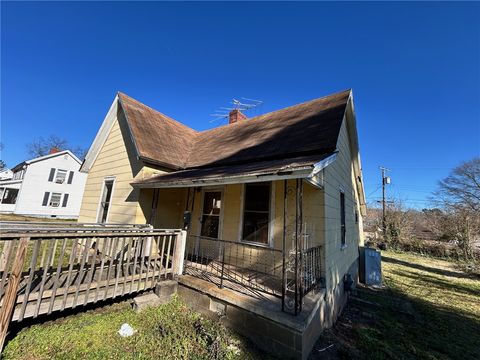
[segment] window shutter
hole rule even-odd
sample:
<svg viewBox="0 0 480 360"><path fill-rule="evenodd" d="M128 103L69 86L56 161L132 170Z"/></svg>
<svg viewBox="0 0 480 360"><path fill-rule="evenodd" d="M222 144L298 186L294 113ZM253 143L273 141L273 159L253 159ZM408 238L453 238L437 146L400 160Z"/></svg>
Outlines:
<svg viewBox="0 0 480 360"><path fill-rule="evenodd" d="M49 192L45 192L44 195L43 199L42 206L47 206L49 197L50 192L49 194Z"/></svg>
<svg viewBox="0 0 480 360"><path fill-rule="evenodd" d="M52 182L54 178L55 172L55 168L51 168L48 180L50 182Z"/></svg>
<svg viewBox="0 0 480 360"><path fill-rule="evenodd" d="M69 196L69 194L65 193L64 196L63 200L62 207L66 207L67 205L68 200Z"/></svg>
<svg viewBox="0 0 480 360"><path fill-rule="evenodd" d="M70 170L68 179L67 183L70 184L72 183L74 173L75 172L71 171Z"/></svg>

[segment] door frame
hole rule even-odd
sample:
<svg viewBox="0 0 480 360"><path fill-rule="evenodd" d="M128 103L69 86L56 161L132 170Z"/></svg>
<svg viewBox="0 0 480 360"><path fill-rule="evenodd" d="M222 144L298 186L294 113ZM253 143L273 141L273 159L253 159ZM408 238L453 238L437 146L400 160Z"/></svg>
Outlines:
<svg viewBox="0 0 480 360"><path fill-rule="evenodd" d="M204 201L206 192L221 192L221 204L219 218L219 223L218 234L217 239L223 240L223 225L224 219L225 197L225 186L216 187L202 187L200 214L198 221L199 223L197 234L199 236L201 236L202 228L202 220L204 213Z"/></svg>

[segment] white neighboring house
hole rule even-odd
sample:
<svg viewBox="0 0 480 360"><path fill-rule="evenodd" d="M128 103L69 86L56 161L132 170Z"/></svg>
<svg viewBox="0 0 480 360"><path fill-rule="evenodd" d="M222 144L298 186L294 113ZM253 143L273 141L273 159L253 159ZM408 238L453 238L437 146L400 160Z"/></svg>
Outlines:
<svg viewBox="0 0 480 360"><path fill-rule="evenodd" d="M4 169L0 171L0 180L3 180L12 179L13 175L13 173L10 169L4 168Z"/></svg>
<svg viewBox="0 0 480 360"><path fill-rule="evenodd" d="M13 176L8 180L0 180L0 213L12 213L20 215L59 218L78 218L84 190L87 174L79 172L81 161L67 149L23 162L12 168Z"/></svg>

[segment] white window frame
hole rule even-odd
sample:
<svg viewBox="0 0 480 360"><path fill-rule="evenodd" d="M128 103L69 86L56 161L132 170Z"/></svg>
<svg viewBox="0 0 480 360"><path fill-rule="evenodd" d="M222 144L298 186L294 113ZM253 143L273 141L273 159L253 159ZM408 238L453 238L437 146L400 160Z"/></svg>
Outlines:
<svg viewBox="0 0 480 360"><path fill-rule="evenodd" d="M56 169L54 180L55 183L60 184L66 183L67 179L68 171L66 170L60 169ZM63 180L61 181L59 181L59 173L64 173Z"/></svg>
<svg viewBox="0 0 480 360"><path fill-rule="evenodd" d="M114 176L108 176L103 179L102 184L102 188L98 202L96 216L96 222L100 224L99 218L101 206L102 201L104 192L106 187L105 188L105 183L108 181L113 181L112 186L112 190L110 200L110 204L111 205L114 193L116 181L116 177ZM111 206L110 206L107 215L105 222L106 223L108 223L111 213Z"/></svg>
<svg viewBox="0 0 480 360"><path fill-rule="evenodd" d="M219 222L218 239L221 240L223 239L223 225L224 219L225 203L226 205L225 198L225 186L221 187L203 187L201 197L200 215L198 219L199 224L197 234L199 236L201 236L202 226L202 220L204 213L204 200L206 192L221 192L221 204L219 218Z"/></svg>
<svg viewBox="0 0 480 360"><path fill-rule="evenodd" d="M270 192L271 190L270 199L269 215L268 238L268 244L258 242L254 242L243 240L243 227L244 217L245 195L245 188L247 183L243 183L242 186L240 200L240 214L238 234L238 242L271 248L274 248L274 239L275 217L275 194L276 196L275 187L275 181L270 181Z"/></svg>

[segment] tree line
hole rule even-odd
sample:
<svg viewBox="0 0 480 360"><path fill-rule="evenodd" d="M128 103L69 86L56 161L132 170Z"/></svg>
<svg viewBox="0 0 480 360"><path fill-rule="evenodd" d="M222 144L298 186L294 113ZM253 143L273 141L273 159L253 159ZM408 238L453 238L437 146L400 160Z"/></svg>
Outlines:
<svg viewBox="0 0 480 360"><path fill-rule="evenodd" d="M399 200L392 200L386 215L387 228L385 237L381 236L380 240L393 247L418 247L423 240L423 247L428 247L429 240L448 244L455 252L459 256L465 259L474 259L480 257L480 158L476 157L468 161L462 163L453 169L447 177L439 181L436 191L431 196L432 207L421 211L409 209ZM371 225L379 230L381 222L381 213L375 209L371 209L370 214ZM433 247L439 244L430 243Z"/></svg>
<svg viewBox="0 0 480 360"><path fill-rule="evenodd" d="M30 158L34 158L43 156L49 154L52 149L56 149L60 151L66 150L70 150L74 154L81 160L84 159L88 150L80 146L74 146L66 139L55 135L51 135L45 138L43 137L38 137L26 145L26 149L28 154ZM7 167L6 162L2 159L0 159L0 171ZM3 155L4 144L0 142L0 149Z"/></svg>

